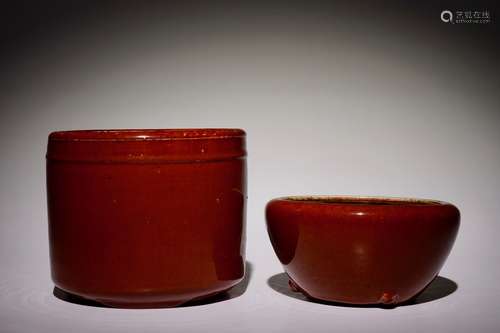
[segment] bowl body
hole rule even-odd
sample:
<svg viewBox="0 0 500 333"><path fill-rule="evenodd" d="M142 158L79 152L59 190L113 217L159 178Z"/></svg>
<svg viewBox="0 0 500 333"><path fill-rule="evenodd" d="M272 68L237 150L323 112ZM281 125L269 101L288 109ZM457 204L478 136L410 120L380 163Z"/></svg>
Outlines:
<svg viewBox="0 0 500 333"><path fill-rule="evenodd" d="M456 207L450 204L431 200L361 197L316 196L312 197L291 197L275 199L269 202L266 208L267 228L273 247L289 278L292 290L299 291L312 298L325 301L355 304L397 304L409 300L420 292L437 276L451 249L459 228L460 213Z"/></svg>
<svg viewBox="0 0 500 333"><path fill-rule="evenodd" d="M245 261L245 213L246 191L245 132L235 129L178 129L174 130L102 130L54 132L49 137L47 156L47 184L50 251L52 278L56 286L67 292L111 306L136 308L176 306L191 300L207 297L231 288L243 278Z"/></svg>

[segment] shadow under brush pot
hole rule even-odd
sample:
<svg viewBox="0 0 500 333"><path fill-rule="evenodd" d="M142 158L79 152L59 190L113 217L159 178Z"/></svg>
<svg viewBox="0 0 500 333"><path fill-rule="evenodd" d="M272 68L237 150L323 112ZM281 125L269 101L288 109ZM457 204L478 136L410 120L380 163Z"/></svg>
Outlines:
<svg viewBox="0 0 500 333"><path fill-rule="evenodd" d="M450 252L459 228L460 214L458 209L451 204L439 201L429 200L375 197L318 196L295 196L275 199L268 203L266 209L267 228L274 249L288 276L291 289L317 300L361 305L374 304L393 306L411 299L417 295L436 277Z"/></svg>
<svg viewBox="0 0 500 333"><path fill-rule="evenodd" d="M245 132L238 129L163 129L159 130L90 130L53 132L49 137L47 156L47 184L50 248L52 277L56 286L66 292L111 306L130 308L168 307L211 296L229 289L242 280L245 268L245 217L246 185Z"/></svg>

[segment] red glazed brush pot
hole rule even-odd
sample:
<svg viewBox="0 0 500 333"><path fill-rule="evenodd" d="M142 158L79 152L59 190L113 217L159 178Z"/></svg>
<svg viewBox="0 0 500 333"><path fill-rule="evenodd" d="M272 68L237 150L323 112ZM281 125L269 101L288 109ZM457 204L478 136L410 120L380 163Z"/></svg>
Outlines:
<svg viewBox="0 0 500 333"><path fill-rule="evenodd" d="M47 157L47 184L50 248L52 276L55 285L66 292L111 306L133 308L162 307L174 306L222 292L237 284L244 276L246 173L245 133L238 129L177 129L173 130L101 130L55 132L49 135Z"/></svg>
<svg viewBox="0 0 500 333"><path fill-rule="evenodd" d="M289 278L289 283L292 290L300 292L311 298L324 301L357 304L395 305L409 300L421 292L437 275L451 250L459 228L460 213L456 207L448 203L430 200L363 197L316 196L312 197L290 197L275 199L269 202L266 208L267 228L273 247Z"/></svg>

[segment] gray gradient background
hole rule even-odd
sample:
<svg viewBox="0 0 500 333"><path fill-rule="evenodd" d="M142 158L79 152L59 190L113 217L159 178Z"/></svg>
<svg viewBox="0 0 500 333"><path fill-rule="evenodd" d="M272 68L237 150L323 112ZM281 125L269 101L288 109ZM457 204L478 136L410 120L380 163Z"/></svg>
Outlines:
<svg viewBox="0 0 500 333"><path fill-rule="evenodd" d="M443 7L389 6L385 8L355 4L246 6L228 3L218 6L124 6L74 10L48 15L49 9L23 19L37 21L8 36L2 56L0 83L0 332L94 331L229 332L379 331L388 332L497 332L500 327L500 275L498 246L500 205L500 80L497 21L487 26L443 24L438 17ZM248 179L247 254L251 273L245 284L224 299L190 307L148 310L120 310L67 303L53 296L49 270L44 157L48 132L56 130L95 128L175 128L180 127L242 127L248 132ZM339 194L404 196L442 199L456 204L462 212L462 225L454 248L441 273L443 286L434 286L436 295L428 295L428 301L393 309L342 307L309 302L286 291L282 270L269 243L265 228L264 205L270 198L291 194ZM445 290L455 281L459 289L446 296ZM474 3L457 9L484 9Z"/></svg>

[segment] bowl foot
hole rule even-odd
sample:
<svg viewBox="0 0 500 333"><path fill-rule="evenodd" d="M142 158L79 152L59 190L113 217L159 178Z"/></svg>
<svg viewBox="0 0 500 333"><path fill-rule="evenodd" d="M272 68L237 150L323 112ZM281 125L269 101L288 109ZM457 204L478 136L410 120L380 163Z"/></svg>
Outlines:
<svg viewBox="0 0 500 333"><path fill-rule="evenodd" d="M400 299L399 295L389 292L384 292L380 298L379 301L379 303L385 306L395 306L399 303Z"/></svg>
<svg viewBox="0 0 500 333"><path fill-rule="evenodd" d="M394 308L403 303L402 303L399 295L395 293L389 292L383 292L380 298L376 302L370 303L360 303L354 302L325 299L314 297L309 294L296 283L293 279L289 277L288 282L289 288L294 292L301 293L305 296L310 300L318 303L335 305L342 306L367 307L380 307L389 309L390 308Z"/></svg>
<svg viewBox="0 0 500 333"><path fill-rule="evenodd" d="M294 292L303 292L301 288L290 278L289 277L288 282L289 288Z"/></svg>

